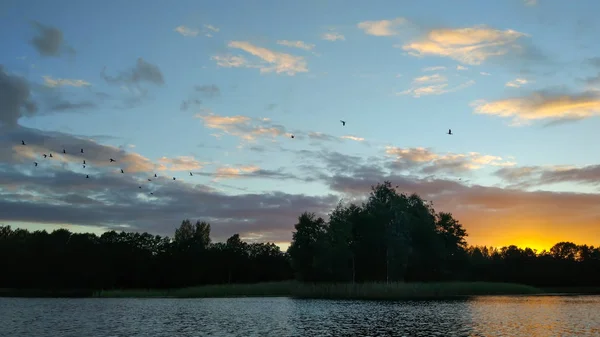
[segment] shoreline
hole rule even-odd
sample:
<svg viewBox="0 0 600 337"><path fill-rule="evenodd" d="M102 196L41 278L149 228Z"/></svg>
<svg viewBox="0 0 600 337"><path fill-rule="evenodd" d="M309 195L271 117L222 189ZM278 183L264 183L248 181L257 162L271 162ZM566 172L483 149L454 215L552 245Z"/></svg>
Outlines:
<svg viewBox="0 0 600 337"><path fill-rule="evenodd" d="M581 295L600 295L600 287L534 287L526 285L509 283L475 282L400 283L375 283L353 284L346 283L304 284L293 281L267 283L208 285L175 289L125 289L105 290L77 289L55 290L31 289L0 289L0 297L41 298L191 298L233 298L256 297L285 297L301 299L364 300L416 300L439 299L456 299L475 296L536 295L568 296Z"/></svg>

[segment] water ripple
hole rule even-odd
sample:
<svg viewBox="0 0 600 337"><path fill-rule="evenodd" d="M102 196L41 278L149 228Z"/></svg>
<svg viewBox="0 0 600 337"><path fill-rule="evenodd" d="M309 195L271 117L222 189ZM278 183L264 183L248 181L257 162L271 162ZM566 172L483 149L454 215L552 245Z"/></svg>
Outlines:
<svg viewBox="0 0 600 337"><path fill-rule="evenodd" d="M480 297L469 300L449 301L375 302L310 300L298 300L283 298L193 299L30 299L0 298L0 336L57 337L126 337L149 336L163 337L232 336L275 336L280 337L303 336L466 336L527 336L531 337L574 336L600 336L600 296L517 296L513 297Z"/></svg>

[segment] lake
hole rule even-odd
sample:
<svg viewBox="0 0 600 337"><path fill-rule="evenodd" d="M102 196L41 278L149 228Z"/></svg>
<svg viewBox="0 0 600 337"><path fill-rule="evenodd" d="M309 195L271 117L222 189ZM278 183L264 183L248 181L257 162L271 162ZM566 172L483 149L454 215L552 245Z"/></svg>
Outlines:
<svg viewBox="0 0 600 337"><path fill-rule="evenodd" d="M0 336L57 337L123 337L146 336L168 337L185 336L380 336L512 336L542 337L561 336L600 336L600 296L495 296L474 298L469 300L390 302L312 300L298 300L286 298L173 299L82 299L0 298Z"/></svg>

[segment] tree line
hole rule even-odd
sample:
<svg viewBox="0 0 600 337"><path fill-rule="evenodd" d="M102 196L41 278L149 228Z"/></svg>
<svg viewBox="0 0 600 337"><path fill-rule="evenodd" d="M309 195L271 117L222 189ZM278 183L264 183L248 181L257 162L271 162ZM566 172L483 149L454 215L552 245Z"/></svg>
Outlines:
<svg viewBox="0 0 600 337"><path fill-rule="evenodd" d="M50 233L0 226L0 288L25 289L86 289L175 288L207 284L250 283L296 279L303 282L369 282L488 281L513 282L545 287L578 286L597 286L600 282L600 248L566 242L557 243L548 251L538 252L513 246L499 248L467 246L467 232L451 213L436 212L431 204L415 194L409 195L398 193L387 181L374 187L364 203L339 204L330 214L328 221L311 213L304 213L299 216L289 249L285 253L273 243L246 243L236 233L224 242L211 242L209 223L184 220L171 237L132 232L106 232L99 236L91 233L73 233L63 228Z"/></svg>

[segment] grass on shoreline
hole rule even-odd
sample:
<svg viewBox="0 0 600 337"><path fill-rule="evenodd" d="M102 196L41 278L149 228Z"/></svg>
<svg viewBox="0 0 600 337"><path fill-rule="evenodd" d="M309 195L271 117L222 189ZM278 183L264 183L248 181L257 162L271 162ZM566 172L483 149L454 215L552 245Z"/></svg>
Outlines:
<svg viewBox="0 0 600 337"><path fill-rule="evenodd" d="M214 285L167 290L108 290L96 292L93 297L116 298L162 298L166 297L177 298L256 297L287 297L312 299L391 300L414 299L433 299L485 295L507 295L540 294L545 292L540 289L525 285L505 283L471 282L410 283L323 284L304 284L296 282L275 282L271 283Z"/></svg>
<svg viewBox="0 0 600 337"><path fill-rule="evenodd" d="M473 282L408 283L376 283L354 284L343 283L335 284L304 284L292 281L251 284L234 284L212 285L175 289L141 289L107 290L100 291L69 289L65 290L13 289L0 289L0 297L86 297L109 298L208 298L231 297L287 297L311 299L398 300L421 299L440 299L487 295L584 294L600 294L600 287L582 287L538 288L524 285L507 283Z"/></svg>

